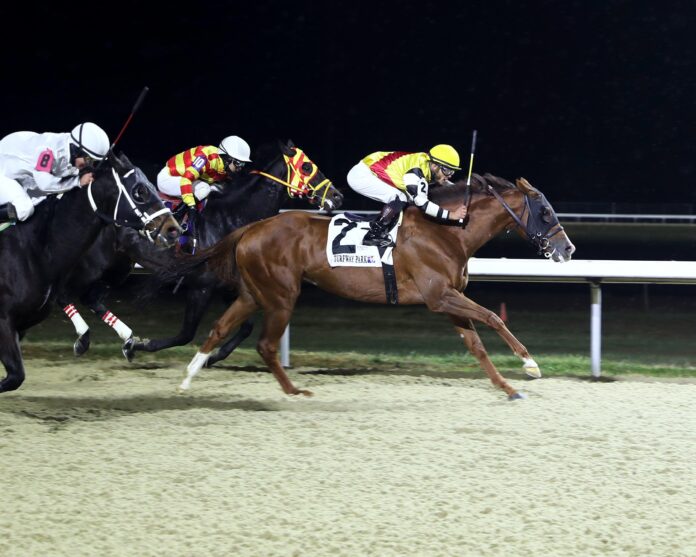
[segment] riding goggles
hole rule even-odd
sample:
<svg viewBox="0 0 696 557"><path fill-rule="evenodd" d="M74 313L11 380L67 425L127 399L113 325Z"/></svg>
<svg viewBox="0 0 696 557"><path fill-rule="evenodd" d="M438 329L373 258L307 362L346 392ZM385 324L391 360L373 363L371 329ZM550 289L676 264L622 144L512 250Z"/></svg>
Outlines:
<svg viewBox="0 0 696 557"><path fill-rule="evenodd" d="M455 172L455 170L451 168L447 167L443 165L438 165L440 169L445 177L450 178Z"/></svg>

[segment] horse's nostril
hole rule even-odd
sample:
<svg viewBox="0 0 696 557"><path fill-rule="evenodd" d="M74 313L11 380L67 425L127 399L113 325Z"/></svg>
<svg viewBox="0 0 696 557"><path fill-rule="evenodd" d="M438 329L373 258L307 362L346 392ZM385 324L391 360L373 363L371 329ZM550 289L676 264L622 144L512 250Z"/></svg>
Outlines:
<svg viewBox="0 0 696 557"><path fill-rule="evenodd" d="M179 237L180 233L178 228L173 226L172 226L168 228L166 233L167 237L171 239L175 239Z"/></svg>

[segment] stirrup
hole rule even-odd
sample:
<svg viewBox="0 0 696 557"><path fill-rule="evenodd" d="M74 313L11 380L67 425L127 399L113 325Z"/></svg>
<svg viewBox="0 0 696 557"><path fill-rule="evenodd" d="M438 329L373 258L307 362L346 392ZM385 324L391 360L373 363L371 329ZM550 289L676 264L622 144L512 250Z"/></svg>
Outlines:
<svg viewBox="0 0 696 557"><path fill-rule="evenodd" d="M370 230L366 234L363 239L362 245L369 246L373 246L386 248L387 247L394 246L393 242L387 231L386 236L379 236Z"/></svg>

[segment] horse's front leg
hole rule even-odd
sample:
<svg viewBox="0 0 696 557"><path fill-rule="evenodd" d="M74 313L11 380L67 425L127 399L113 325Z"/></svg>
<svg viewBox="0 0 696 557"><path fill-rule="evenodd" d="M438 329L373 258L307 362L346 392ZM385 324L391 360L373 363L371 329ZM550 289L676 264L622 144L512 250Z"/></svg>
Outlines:
<svg viewBox="0 0 696 557"><path fill-rule="evenodd" d="M294 395L301 394L305 396L314 396L311 391L304 389L298 389L291 381L284 369L278 357L278 348L283 334L291 317L292 309L271 309L264 307L264 315L263 330L259 339L257 347L258 352L280 385L285 394Z"/></svg>
<svg viewBox="0 0 696 557"><path fill-rule="evenodd" d="M512 352L522 360L525 373L530 377L535 378L541 377L541 373L537 364L526 348L510 331L498 315L473 301L460 292L452 288L442 296L440 304L443 309L437 310L464 319L471 319L483 323L495 331L510 348Z"/></svg>
<svg viewBox="0 0 696 557"><path fill-rule="evenodd" d="M56 298L56 303L71 321L75 330L77 337L73 346L74 356L82 356L89 348L90 344L90 332L89 327L75 306L71 303L68 292L60 292Z"/></svg>
<svg viewBox="0 0 696 557"><path fill-rule="evenodd" d="M131 328L121 320L105 306L104 302L110 290L110 286L102 281L98 281L89 287L85 295L81 297L81 302L89 307L92 312L96 315L107 325L113 329L125 345L133 336L133 332Z"/></svg>
<svg viewBox="0 0 696 557"><path fill-rule="evenodd" d="M450 317L454 324L457 332L463 340L469 351L479 362L480 366L486 373L492 383L505 391L511 400L525 397L508 384L504 377L500 374L490 359L486 350L477 332L471 319L464 319L450 314Z"/></svg>
<svg viewBox="0 0 696 557"><path fill-rule="evenodd" d="M0 362L4 365L6 372L6 377L0 381L0 393L18 389L24 381L25 377L25 373L19 341L19 335L7 318L0 318Z"/></svg>

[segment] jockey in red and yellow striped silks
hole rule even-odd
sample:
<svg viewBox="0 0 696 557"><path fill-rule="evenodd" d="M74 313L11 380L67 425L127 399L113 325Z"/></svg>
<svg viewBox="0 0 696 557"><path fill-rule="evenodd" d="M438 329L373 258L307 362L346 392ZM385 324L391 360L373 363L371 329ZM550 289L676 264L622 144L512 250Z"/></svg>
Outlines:
<svg viewBox="0 0 696 557"><path fill-rule="evenodd" d="M189 149L170 158L167 162L167 167L171 176L180 176L180 184L182 201L190 207L195 207L196 202L193 192L193 181L201 180L210 184L224 180L227 175L225 165L221 157L219 147L207 145Z"/></svg>

